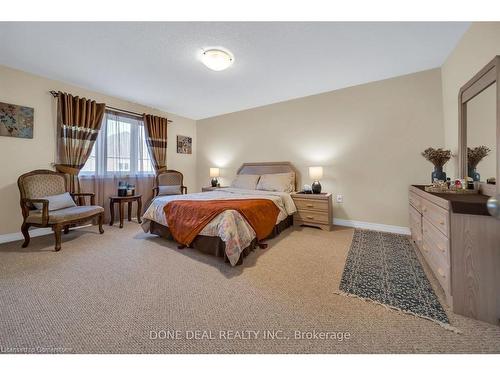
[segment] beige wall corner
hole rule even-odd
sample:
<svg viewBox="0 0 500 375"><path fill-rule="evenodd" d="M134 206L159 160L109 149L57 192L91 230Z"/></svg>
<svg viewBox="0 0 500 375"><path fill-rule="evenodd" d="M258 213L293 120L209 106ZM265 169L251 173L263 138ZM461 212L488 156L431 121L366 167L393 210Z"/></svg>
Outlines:
<svg viewBox="0 0 500 375"><path fill-rule="evenodd" d="M52 169L51 164L55 161L56 137L56 100L49 94L49 90L59 90L101 101L112 106L140 113L144 112L167 117L174 121L169 127L168 153L167 158L169 168L177 169L183 172L185 176L185 183L190 189L196 187L196 121L167 113L158 110L63 83L5 67L0 65L0 101L34 108L34 139L28 139L0 137L0 158L1 162L0 183L0 234L19 232L22 221L19 204L19 194L16 182L19 175L34 169ZM193 137L193 155L176 154L176 134Z"/></svg>
<svg viewBox="0 0 500 375"><path fill-rule="evenodd" d="M443 114L445 137L445 145L456 155L458 152L458 94L461 87L489 62L497 55L500 55L500 22L478 22L472 24L445 62L441 68L442 74L443 100ZM458 160L455 156L446 166L447 174L451 177L456 177L458 172Z"/></svg>
<svg viewBox="0 0 500 375"><path fill-rule="evenodd" d="M309 166L320 165L324 167L324 177L321 181L324 190L344 195L344 204L334 204L334 216L339 219L353 220L408 227L408 202L407 193L409 183L429 183L432 165L419 155L428 146L441 147L444 143L442 123L442 101L440 68L426 71L261 107L197 121L198 152L197 157L198 182L200 186L209 184L209 167L221 167L222 184L229 184L242 162L268 161L290 161L302 172L301 184L311 183L306 172Z"/></svg>

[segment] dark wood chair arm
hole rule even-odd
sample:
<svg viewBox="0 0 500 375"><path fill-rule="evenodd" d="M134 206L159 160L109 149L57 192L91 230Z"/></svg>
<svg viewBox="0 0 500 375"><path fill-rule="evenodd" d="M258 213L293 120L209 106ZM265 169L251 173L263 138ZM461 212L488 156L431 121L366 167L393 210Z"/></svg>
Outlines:
<svg viewBox="0 0 500 375"><path fill-rule="evenodd" d="M181 191L183 194L187 194L187 186L181 186Z"/></svg>
<svg viewBox="0 0 500 375"><path fill-rule="evenodd" d="M38 198L40 199L28 198L23 198L22 201L22 209L23 217L26 218L29 214L30 209L34 204L35 203L42 203L42 225L45 226L48 224L49 214L48 216L49 201L46 199Z"/></svg>
<svg viewBox="0 0 500 375"><path fill-rule="evenodd" d="M70 193L70 194L74 200L75 197L81 198L85 198L83 197L89 196L91 205L95 205L95 193ZM79 199L79 203L83 201L85 203L84 199Z"/></svg>

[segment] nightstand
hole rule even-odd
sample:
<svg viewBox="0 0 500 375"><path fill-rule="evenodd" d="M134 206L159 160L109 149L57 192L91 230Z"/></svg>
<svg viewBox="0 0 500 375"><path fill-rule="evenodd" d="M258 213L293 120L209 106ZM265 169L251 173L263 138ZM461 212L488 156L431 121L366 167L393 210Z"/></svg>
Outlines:
<svg viewBox="0 0 500 375"><path fill-rule="evenodd" d="M216 190L221 188L225 188L229 186L223 186L215 187L209 186L207 187L202 187L202 192L207 192Z"/></svg>
<svg viewBox="0 0 500 375"><path fill-rule="evenodd" d="M329 231L331 230L333 215L332 193L310 194L293 193L291 196L296 206L297 210L293 217L294 225L304 225L317 227Z"/></svg>

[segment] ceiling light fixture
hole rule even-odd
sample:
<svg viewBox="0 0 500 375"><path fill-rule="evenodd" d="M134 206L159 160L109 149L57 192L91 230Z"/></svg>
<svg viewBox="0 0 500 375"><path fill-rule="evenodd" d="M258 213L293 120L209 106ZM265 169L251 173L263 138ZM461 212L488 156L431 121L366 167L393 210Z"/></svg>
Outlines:
<svg viewBox="0 0 500 375"><path fill-rule="evenodd" d="M218 48L211 48L202 51L201 60L205 66L212 70L217 71L221 71L226 69L231 66L234 61L234 57L229 51Z"/></svg>

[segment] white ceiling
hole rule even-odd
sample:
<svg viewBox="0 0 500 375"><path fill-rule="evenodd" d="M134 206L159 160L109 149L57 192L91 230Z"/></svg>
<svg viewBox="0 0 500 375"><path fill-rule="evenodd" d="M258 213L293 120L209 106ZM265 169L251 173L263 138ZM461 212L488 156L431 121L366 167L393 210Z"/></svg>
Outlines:
<svg viewBox="0 0 500 375"><path fill-rule="evenodd" d="M325 23L297 22L247 23L235 22L149 23L145 22L127 23L4 23L0 24L0 64L12 67L153 107L194 119L199 119L396 76L441 66L468 27L469 23L438 22L408 23ZM202 47L224 46L235 55L235 62L227 71L217 72L208 70L196 57Z"/></svg>

